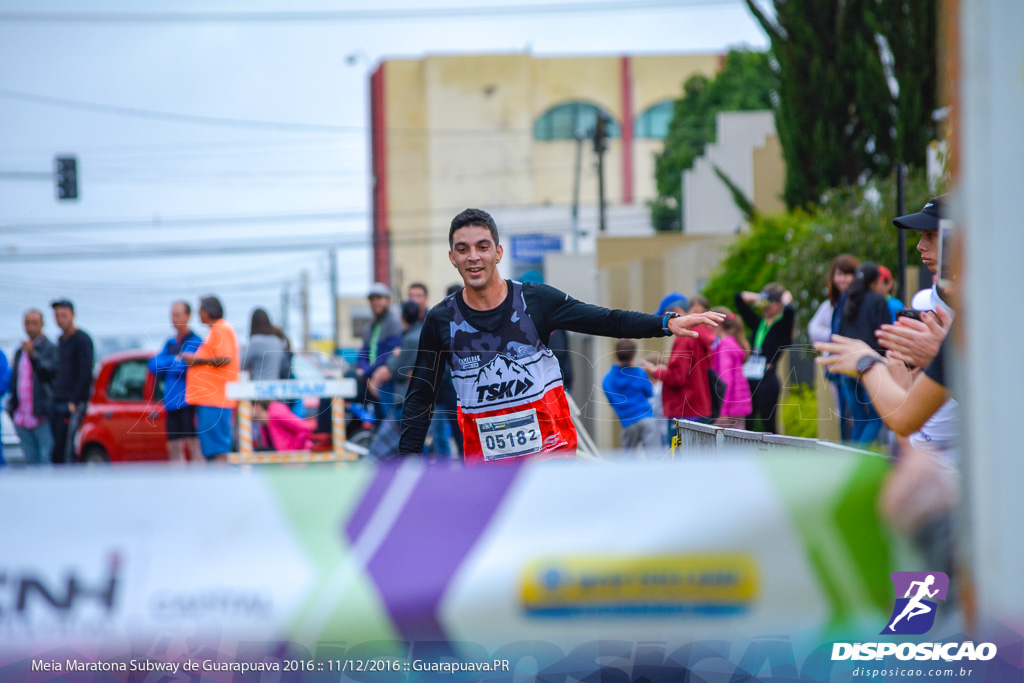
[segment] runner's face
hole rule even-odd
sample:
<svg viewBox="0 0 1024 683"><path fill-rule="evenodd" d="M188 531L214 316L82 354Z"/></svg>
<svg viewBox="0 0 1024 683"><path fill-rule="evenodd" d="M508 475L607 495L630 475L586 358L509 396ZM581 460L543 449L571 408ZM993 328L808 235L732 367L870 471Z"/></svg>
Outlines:
<svg viewBox="0 0 1024 683"><path fill-rule="evenodd" d="M467 287L481 289L488 285L496 275L496 268L501 259L503 252L502 246L495 244L488 228L481 226L466 226L455 231L453 238L453 245L449 255L452 264L457 268Z"/></svg>

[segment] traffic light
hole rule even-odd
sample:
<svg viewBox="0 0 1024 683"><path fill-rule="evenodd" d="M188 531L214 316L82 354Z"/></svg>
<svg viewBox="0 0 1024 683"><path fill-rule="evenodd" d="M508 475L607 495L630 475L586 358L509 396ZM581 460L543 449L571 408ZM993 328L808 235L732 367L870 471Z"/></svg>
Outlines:
<svg viewBox="0 0 1024 683"><path fill-rule="evenodd" d="M593 140L594 152L599 155L603 153L607 148L607 128L608 120L603 113L598 113L593 135Z"/></svg>
<svg viewBox="0 0 1024 683"><path fill-rule="evenodd" d="M77 167L77 162L75 157L57 157L55 160L56 182L56 190L58 200L69 200L78 198Z"/></svg>

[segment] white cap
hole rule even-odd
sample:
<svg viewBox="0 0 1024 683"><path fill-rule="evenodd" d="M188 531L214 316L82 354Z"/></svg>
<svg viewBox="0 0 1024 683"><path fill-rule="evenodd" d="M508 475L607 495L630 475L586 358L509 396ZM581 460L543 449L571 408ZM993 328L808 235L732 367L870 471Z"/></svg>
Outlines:
<svg viewBox="0 0 1024 683"><path fill-rule="evenodd" d="M383 283L379 282L375 282L370 288L367 295L368 298L374 296L383 296L391 299L392 294L391 289Z"/></svg>
<svg viewBox="0 0 1024 683"><path fill-rule="evenodd" d="M935 310L932 301L932 288L927 288L917 292L912 298L910 307L915 310L922 311L926 311Z"/></svg>

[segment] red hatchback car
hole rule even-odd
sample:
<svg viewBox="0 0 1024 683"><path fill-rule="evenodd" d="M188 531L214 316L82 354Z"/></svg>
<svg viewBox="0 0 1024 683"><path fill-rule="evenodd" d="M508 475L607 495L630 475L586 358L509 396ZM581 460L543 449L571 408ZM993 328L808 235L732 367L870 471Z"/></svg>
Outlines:
<svg viewBox="0 0 1024 683"><path fill-rule="evenodd" d="M95 378L90 402L75 441L76 451L81 461L94 463L113 462L167 461L168 457L166 445L166 418L162 399L164 382L148 370L147 364L154 351L134 350L112 354L102 360Z"/></svg>

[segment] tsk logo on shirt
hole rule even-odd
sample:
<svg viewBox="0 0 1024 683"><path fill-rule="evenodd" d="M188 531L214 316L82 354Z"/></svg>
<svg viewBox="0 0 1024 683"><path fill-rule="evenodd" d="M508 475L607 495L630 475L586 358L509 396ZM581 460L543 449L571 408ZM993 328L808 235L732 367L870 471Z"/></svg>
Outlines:
<svg viewBox="0 0 1024 683"><path fill-rule="evenodd" d="M481 369L476 378L477 401L494 401L518 397L529 391L534 385L529 372L523 365L501 355L497 356Z"/></svg>

